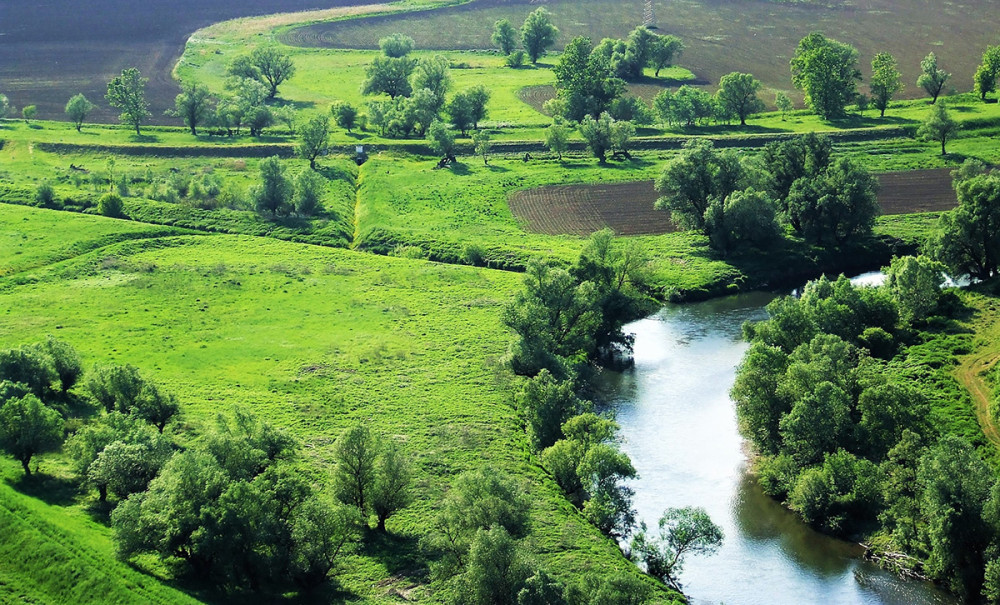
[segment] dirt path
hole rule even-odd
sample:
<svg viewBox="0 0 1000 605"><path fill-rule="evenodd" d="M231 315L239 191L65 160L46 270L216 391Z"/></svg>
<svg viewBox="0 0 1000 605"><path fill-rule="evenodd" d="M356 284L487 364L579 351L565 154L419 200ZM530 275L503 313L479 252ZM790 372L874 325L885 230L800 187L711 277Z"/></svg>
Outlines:
<svg viewBox="0 0 1000 605"><path fill-rule="evenodd" d="M962 359L954 374L961 384L965 386L972 397L977 417L985 436L996 447L1000 450L1000 432L991 410L991 389L982 376L1000 360L1000 353L994 350L972 354Z"/></svg>

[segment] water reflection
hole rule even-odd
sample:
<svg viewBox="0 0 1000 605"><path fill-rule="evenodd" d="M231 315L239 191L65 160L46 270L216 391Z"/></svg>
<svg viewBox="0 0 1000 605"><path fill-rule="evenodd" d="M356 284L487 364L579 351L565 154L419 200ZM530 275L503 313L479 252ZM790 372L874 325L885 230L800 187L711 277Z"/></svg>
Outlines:
<svg viewBox="0 0 1000 605"><path fill-rule="evenodd" d="M634 369L624 373L607 373L598 399L616 414L626 440L622 447L631 456L640 476L634 484L638 516L653 528L665 507L693 505L704 507L725 532L724 545L715 556L688 560L681 579L694 604L790 604L813 603L850 604L954 603L948 597L926 584L902 581L859 559L861 547L822 535L801 524L794 515L764 495L753 478L746 474L747 462L729 394L735 370L747 346L740 338L742 322L765 317L763 306L774 296L758 293L681 306L668 306L656 315L630 325L627 329L636 334Z"/></svg>

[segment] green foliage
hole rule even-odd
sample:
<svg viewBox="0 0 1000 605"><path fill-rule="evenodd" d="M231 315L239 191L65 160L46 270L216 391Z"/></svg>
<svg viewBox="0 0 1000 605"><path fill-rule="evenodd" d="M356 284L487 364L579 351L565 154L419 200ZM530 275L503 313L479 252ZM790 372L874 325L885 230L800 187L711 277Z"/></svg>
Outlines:
<svg viewBox="0 0 1000 605"><path fill-rule="evenodd" d="M138 493L146 490L150 481L156 476L173 453L171 445L165 439L155 439L144 443L129 443L118 441L109 444L101 450L94 461L88 466L87 477L90 482L100 488L102 497L107 489L121 500L134 493Z"/></svg>
<svg viewBox="0 0 1000 605"><path fill-rule="evenodd" d="M568 141L570 133L569 127L563 122L561 118L557 118L545 131L545 144L552 152L557 154L560 161L563 159L562 155L568 148Z"/></svg>
<svg viewBox="0 0 1000 605"><path fill-rule="evenodd" d="M606 163L607 152L612 149L615 120L605 111L596 120L589 115L585 115L578 128L580 134L584 139L588 148L601 164Z"/></svg>
<svg viewBox="0 0 1000 605"><path fill-rule="evenodd" d="M122 71L121 75L114 78L108 83L106 99L111 106L121 110L120 121L133 127L137 135L141 134L140 129L142 123L150 117L149 104L145 98L145 84L149 82L147 78L142 78L138 69L134 68L129 68Z"/></svg>
<svg viewBox="0 0 1000 605"><path fill-rule="evenodd" d="M827 120L843 115L845 106L855 98L857 83L861 81L861 73L858 67L858 51L853 47L813 32L801 40L790 63L791 67L793 84L805 93L805 101L818 115Z"/></svg>
<svg viewBox="0 0 1000 605"><path fill-rule="evenodd" d="M364 519L370 512L370 496L376 477L376 458L378 454L378 444L367 425L359 424L348 429L338 438L335 449L336 468L332 479L335 493L340 501L356 508Z"/></svg>
<svg viewBox="0 0 1000 605"><path fill-rule="evenodd" d="M262 46L254 49L249 55L249 59L256 71L259 80L268 87L268 98L272 99L276 97L279 86L295 74L295 65L290 56L275 46Z"/></svg>
<svg viewBox="0 0 1000 605"><path fill-rule="evenodd" d="M945 582L949 589L966 598L972 598L978 594L983 581L984 552L989 545L993 532L984 518L984 506L990 495L992 474L973 449L961 439L946 434L921 460L917 479L923 487L919 510L927 522L927 537L929 552L926 568L930 576Z"/></svg>
<svg viewBox="0 0 1000 605"><path fill-rule="evenodd" d="M877 197L878 181L859 163L844 156L832 162L823 175L811 180L800 179L793 184L786 201L788 220L796 230L811 240L821 245L826 242L842 245L849 240L870 235L879 211Z"/></svg>
<svg viewBox="0 0 1000 605"><path fill-rule="evenodd" d="M82 125L88 115L96 106L92 103L81 93L70 98L65 107L65 112L68 119L75 125L77 132L81 131Z"/></svg>
<svg viewBox="0 0 1000 605"><path fill-rule="evenodd" d="M115 411L125 414L132 414L154 426L162 433L167 423L179 413L179 406L174 395L162 391L153 383L142 377L137 368L129 365L96 366L93 371L88 374L87 387L93 398L109 412Z"/></svg>
<svg viewBox="0 0 1000 605"><path fill-rule="evenodd" d="M553 70L556 80L555 84L559 98L564 104L564 117L573 121L581 121L587 116L598 118L609 108L611 103L625 91L624 81L616 75L609 56L599 48L594 48L589 38L576 37L567 45Z"/></svg>
<svg viewBox="0 0 1000 605"><path fill-rule="evenodd" d="M522 550L516 542L502 526L497 526L487 529L478 529L469 549L468 560L465 571L456 579L458 599L456 603L475 605L519 605L519 595L532 573Z"/></svg>
<svg viewBox="0 0 1000 605"><path fill-rule="evenodd" d="M414 92L410 82L410 78L418 61L407 57L377 56L366 69L366 79L364 83L362 92L366 95L379 94L388 94L392 100L399 96L408 97Z"/></svg>
<svg viewBox="0 0 1000 605"><path fill-rule="evenodd" d="M884 117L887 108L894 95L900 91L903 87L897 61L891 54L882 52L875 55L872 60L872 74L870 88L873 105L882 112L880 117Z"/></svg>
<svg viewBox="0 0 1000 605"><path fill-rule="evenodd" d="M419 59L412 75L412 86L415 91L428 90L434 94L436 101L435 112L440 111L444 104L445 97L450 89L452 81L449 71L450 62L447 58L441 55Z"/></svg>
<svg viewBox="0 0 1000 605"><path fill-rule="evenodd" d="M10 112L12 111L12 107L7 96L0 93L0 119L5 119Z"/></svg>
<svg viewBox="0 0 1000 605"><path fill-rule="evenodd" d="M98 200L97 211L100 215L112 218L125 218L124 209L124 204L122 199L117 193L106 193Z"/></svg>
<svg viewBox="0 0 1000 605"><path fill-rule="evenodd" d="M998 77L1000 77L1000 46L987 46L982 58L982 62L977 69L974 76L975 92L979 93L981 99L985 101L987 94L995 91Z"/></svg>
<svg viewBox="0 0 1000 605"><path fill-rule="evenodd" d="M921 74L918 78L917 85L923 88L932 99L932 104L936 103L938 98L952 74L938 67L937 58L935 53L931 52L920 62Z"/></svg>
<svg viewBox="0 0 1000 605"><path fill-rule="evenodd" d="M322 201L323 193L326 181L312 170L302 170L296 177L294 185L294 196L293 201L296 214L300 216L312 216L323 210Z"/></svg>
<svg viewBox="0 0 1000 605"><path fill-rule="evenodd" d="M776 217L775 204L766 193L749 189L742 191L737 191L725 198L724 202L718 198L713 198L704 214L705 228L713 248L725 254L730 248L750 245L760 248L765 248L780 238L782 234Z"/></svg>
<svg viewBox="0 0 1000 605"><path fill-rule="evenodd" d="M996 274L1000 257L1000 202L1000 175L994 171L987 172L981 163L969 159L954 176L954 183L959 202L958 208L941 216L937 231L929 244L934 257L956 274L968 274L981 279L987 279Z"/></svg>
<svg viewBox="0 0 1000 605"><path fill-rule="evenodd" d="M636 558L644 563L649 574L680 590L679 577L683 567L684 557L691 555L710 555L715 553L721 545L724 537L721 528L712 522L704 508L686 507L684 508L669 508L665 510L658 523L659 530L656 536L649 535L644 524L641 531L632 541L632 549Z"/></svg>
<svg viewBox="0 0 1000 605"><path fill-rule="evenodd" d="M488 159L492 146L491 137L489 133L484 131L476 131L472 137L474 149L475 153L483 158L484 165L488 165Z"/></svg>
<svg viewBox="0 0 1000 605"><path fill-rule="evenodd" d="M183 85L181 93L176 96L174 110L167 111L169 115L182 118L185 124L190 130L192 135L197 135L197 126L209 120L214 113L207 88L193 82Z"/></svg>
<svg viewBox="0 0 1000 605"><path fill-rule="evenodd" d="M37 105L27 105L22 108L22 118L28 123L37 116Z"/></svg>
<svg viewBox="0 0 1000 605"><path fill-rule="evenodd" d="M455 151L455 136L442 121L434 120L427 130L427 140L434 152L438 155L448 158L454 157Z"/></svg>
<svg viewBox="0 0 1000 605"><path fill-rule="evenodd" d="M722 77L719 82L719 89L716 95L717 101L726 113L738 117L741 125L745 125L748 116L764 111L765 107L763 101L758 97L758 93L762 86L760 82L750 74L733 72Z"/></svg>
<svg viewBox="0 0 1000 605"><path fill-rule="evenodd" d="M350 104L345 102L339 102L331 105L331 111L339 128L344 128L349 134L357 123L358 113L357 108Z"/></svg>
<svg viewBox="0 0 1000 605"><path fill-rule="evenodd" d="M30 394L23 397L6 401L0 409L0 449L20 462L26 475L31 475L30 462L35 455L57 450L64 440L63 427L65 421L57 411L47 407L35 396Z"/></svg>
<svg viewBox="0 0 1000 605"><path fill-rule="evenodd" d="M53 187L47 181L39 184L35 191L34 201L37 206L44 208L51 208L55 206L57 202Z"/></svg>
<svg viewBox="0 0 1000 605"><path fill-rule="evenodd" d="M654 76L659 78L660 72L663 68L671 66L676 58L682 53L685 47L681 40L677 37L672 35L661 35L655 37L650 45L649 52L649 65L655 69Z"/></svg>
<svg viewBox="0 0 1000 605"><path fill-rule="evenodd" d="M514 51L518 43L518 33L508 19L499 19L494 24L491 40L500 50L503 55L508 56Z"/></svg>
<svg viewBox="0 0 1000 605"><path fill-rule="evenodd" d="M321 115L314 117L301 127L298 133L299 139L296 149L298 156L310 162L310 168L316 170L316 159L327 150L329 139L329 119L325 116ZM263 173L263 162L262 164L262 175Z"/></svg>
<svg viewBox="0 0 1000 605"><path fill-rule="evenodd" d="M528 15L523 24L521 30L522 43L527 54L533 64L537 63L540 57L544 55L548 48L555 44L558 30L551 22L549 13L544 7L540 7Z"/></svg>
<svg viewBox="0 0 1000 605"><path fill-rule="evenodd" d="M379 40L379 47L385 56L391 58L402 58L409 54L414 48L415 43L413 39L402 34L396 33Z"/></svg>
<svg viewBox="0 0 1000 605"><path fill-rule="evenodd" d="M53 358L45 351L44 347L27 345L19 347L0 351L0 380L23 385L38 398L45 397L51 387L53 382L59 378Z"/></svg>
<svg viewBox="0 0 1000 605"><path fill-rule="evenodd" d="M377 518L377 528L384 532L387 519L407 506L413 500L412 485L412 466L409 458L405 455L401 446L395 440L385 440L375 464L375 477L370 490L370 497L371 507Z"/></svg>
<svg viewBox="0 0 1000 605"><path fill-rule="evenodd" d="M898 307L901 319L908 323L923 320L937 308L941 295L941 286L944 281L944 266L925 256L907 256L893 259L889 267L884 270L887 276L886 285Z"/></svg>
<svg viewBox="0 0 1000 605"><path fill-rule="evenodd" d="M527 421L529 436L534 447L540 451L550 446L563 437L562 426L569 418L583 411L585 404L576 397L571 381L557 381L548 370L543 369L539 374L525 383L518 397L518 407L524 414Z"/></svg>
<svg viewBox="0 0 1000 605"><path fill-rule="evenodd" d="M792 110L793 105L789 97L784 93L779 91L775 95L775 105L782 115L782 120L785 120L785 114Z"/></svg>
<svg viewBox="0 0 1000 605"><path fill-rule="evenodd" d="M920 127L917 132L917 137L923 140L941 142L941 154L946 155L946 145L948 141L956 136L961 127L949 114L945 102L942 100L941 104L936 104Z"/></svg>
<svg viewBox="0 0 1000 605"><path fill-rule="evenodd" d="M261 161L259 165L259 181L251 188L249 196L256 211L262 214L267 214L273 217L280 213L284 214L288 212L291 206L293 192L293 185L286 175L285 166L276 155Z"/></svg>

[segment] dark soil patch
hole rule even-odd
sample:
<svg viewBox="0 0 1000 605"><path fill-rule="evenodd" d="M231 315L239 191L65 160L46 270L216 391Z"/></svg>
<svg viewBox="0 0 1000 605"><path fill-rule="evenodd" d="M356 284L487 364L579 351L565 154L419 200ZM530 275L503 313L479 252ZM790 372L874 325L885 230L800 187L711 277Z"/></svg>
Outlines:
<svg viewBox="0 0 1000 605"><path fill-rule="evenodd" d="M669 233L677 230L666 212L653 209L658 196L651 180L625 183L585 185L547 186L516 192L509 200L510 207L515 216L524 222L529 232L555 235L563 234L585 236L606 227L621 235L648 235ZM957 198L952 188L949 168L928 170L886 173L878 175L881 186L879 201L884 215L891 215L945 211L957 206Z"/></svg>
<svg viewBox="0 0 1000 605"><path fill-rule="evenodd" d="M661 33L680 35L687 47L679 63L714 85L721 76L733 71L753 73L768 89L792 90L789 62L800 39L814 30L857 47L860 53L860 66L867 82L874 53L888 51L897 58L905 87L900 98L915 98L925 95L916 84L920 59L933 50L938 56L940 66L954 74L948 88L971 90L972 78L986 45L996 43L996 4L988 0L957 0L946 3L906 0L866 0L862 2L792 2L773 0L653 0L655 19ZM530 11L544 3L560 30L558 49L578 35L589 36L595 43L605 37L623 37L642 20L642 1L596 0L478 0L472 3L425 14L401 14L313 25L289 31L281 37L285 43L310 47L353 48L376 48L379 38L398 31L414 37L418 48L446 50L494 48L489 38L494 21L504 17L519 25Z"/></svg>
<svg viewBox="0 0 1000 605"><path fill-rule="evenodd" d="M29 104L37 104L41 119L65 119L64 108L70 96L82 92L99 107L89 119L105 122L117 121L117 114L105 103L106 83L125 68L136 67L148 78L147 91L153 123L177 124L177 120L165 117L163 112L172 105L179 88L170 75L189 35L199 28L227 19L289 11L369 4L379 0L149 0L142 2L119 0L48 0L42 1L0 0L0 90L19 108Z"/></svg>

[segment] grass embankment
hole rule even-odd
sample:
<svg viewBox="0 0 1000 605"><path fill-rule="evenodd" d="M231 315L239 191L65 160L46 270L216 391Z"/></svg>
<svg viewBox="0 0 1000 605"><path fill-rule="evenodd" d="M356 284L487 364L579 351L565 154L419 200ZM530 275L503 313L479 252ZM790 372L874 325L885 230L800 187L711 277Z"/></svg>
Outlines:
<svg viewBox="0 0 1000 605"><path fill-rule="evenodd" d="M586 523L537 464L503 384L495 381L495 359L505 351L507 336L500 323L500 308L520 285L518 274L384 257L257 238L217 235L168 237L110 245L48 267L34 269L32 280L0 279L0 341L12 346L54 334L78 348L85 363L134 363L180 397L184 418L176 430L182 442L189 441L219 412L241 403L268 421L292 431L305 445L304 464L316 479L332 470L332 443L343 428L364 420L376 431L403 438L415 460L417 501L389 522L392 539L367 539L347 556L339 574L339 589L363 602L396 602L398 593L422 600L429 596L425 562L416 541L430 530L433 511L453 476L486 463L525 484L533 504L532 529L526 545L538 563L565 579L590 569L601 573L630 567L612 542ZM66 535L60 540L86 557L112 552L110 530L85 515L97 496L68 487L62 491L67 509L45 506L30 499L30 524L62 523ZM129 226L121 221L14 208L33 222L60 219L47 231L37 231L28 239L41 245L94 220ZM56 580L36 569L23 569L14 575L44 585L28 595L38 599ZM69 482L68 471L59 454L40 457L41 470ZM16 230L24 219L0 211L0 233ZM0 486L2 497L15 500L28 498L9 483ZM163 569L140 560L140 568L166 574Z"/></svg>

